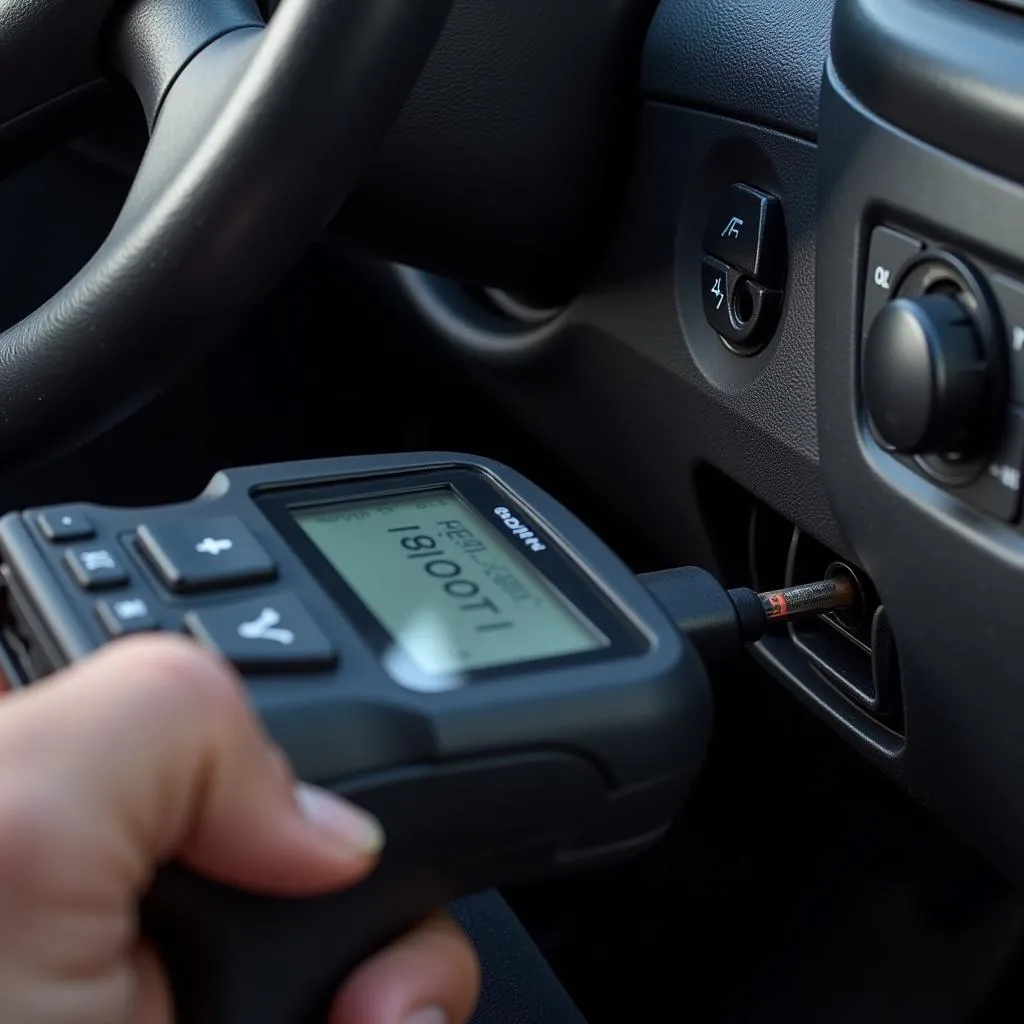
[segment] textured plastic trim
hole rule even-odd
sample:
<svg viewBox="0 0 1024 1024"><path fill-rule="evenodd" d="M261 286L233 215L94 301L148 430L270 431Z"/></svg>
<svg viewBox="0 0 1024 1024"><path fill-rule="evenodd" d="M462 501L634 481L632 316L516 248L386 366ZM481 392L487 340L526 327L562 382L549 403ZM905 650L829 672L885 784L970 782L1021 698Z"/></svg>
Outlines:
<svg viewBox="0 0 1024 1024"><path fill-rule="evenodd" d="M1019 146L1012 144L1024 130L1024 18L1009 11L964 0L838 0L833 23L832 59L841 82L868 108L887 121L944 150L1018 181L1024 178Z"/></svg>
<svg viewBox="0 0 1024 1024"><path fill-rule="evenodd" d="M500 365L527 362L554 342L566 323L564 310L552 309L548 317L529 323L493 309L476 300L456 282L418 269L395 264L392 269L394 279L405 296L424 320L446 341L461 351L479 360ZM489 289L486 294L492 302L496 293Z"/></svg>

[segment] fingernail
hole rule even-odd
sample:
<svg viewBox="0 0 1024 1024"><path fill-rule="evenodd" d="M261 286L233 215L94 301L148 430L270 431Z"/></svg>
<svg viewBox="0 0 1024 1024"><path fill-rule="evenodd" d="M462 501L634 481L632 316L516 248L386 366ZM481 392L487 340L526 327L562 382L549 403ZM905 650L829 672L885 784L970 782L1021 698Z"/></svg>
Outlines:
<svg viewBox="0 0 1024 1024"><path fill-rule="evenodd" d="M318 828L352 851L354 855L363 856L378 854L383 847L385 840L383 829L377 819L320 787L299 783L295 790L296 801L304 816Z"/></svg>
<svg viewBox="0 0 1024 1024"><path fill-rule="evenodd" d="M403 1024L448 1024L448 1019L445 1011L438 1007L425 1008L414 1013L405 1020Z"/></svg>

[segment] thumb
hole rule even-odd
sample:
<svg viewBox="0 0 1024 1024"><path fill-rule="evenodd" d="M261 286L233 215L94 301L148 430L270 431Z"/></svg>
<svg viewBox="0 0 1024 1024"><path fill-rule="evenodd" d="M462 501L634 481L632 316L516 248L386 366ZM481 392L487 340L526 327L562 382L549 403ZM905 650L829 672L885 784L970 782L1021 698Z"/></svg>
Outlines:
<svg viewBox="0 0 1024 1024"><path fill-rule="evenodd" d="M370 870L384 839L376 821L326 791L296 783L283 754L270 743L247 700L241 680L227 664L182 637L152 636L113 643L87 660L5 700L0 718L0 763L38 765L32 786L38 798L37 811L63 815L67 836L91 835L91 851L114 861L131 876L123 880L141 891L158 863L175 858L214 880L272 895L306 895L352 885Z"/></svg>

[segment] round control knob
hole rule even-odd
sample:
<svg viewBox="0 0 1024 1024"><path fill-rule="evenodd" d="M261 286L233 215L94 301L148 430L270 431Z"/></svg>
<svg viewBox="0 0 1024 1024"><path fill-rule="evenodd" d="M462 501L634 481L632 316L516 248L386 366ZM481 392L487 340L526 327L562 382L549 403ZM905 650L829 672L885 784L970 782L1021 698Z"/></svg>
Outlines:
<svg viewBox="0 0 1024 1024"><path fill-rule="evenodd" d="M908 454L953 453L966 455L982 451L991 439L999 369L987 357L988 350L969 311L949 294L934 293L914 298L898 298L887 304L875 318L865 342L863 357L863 387L867 410L877 435L897 452Z"/></svg>

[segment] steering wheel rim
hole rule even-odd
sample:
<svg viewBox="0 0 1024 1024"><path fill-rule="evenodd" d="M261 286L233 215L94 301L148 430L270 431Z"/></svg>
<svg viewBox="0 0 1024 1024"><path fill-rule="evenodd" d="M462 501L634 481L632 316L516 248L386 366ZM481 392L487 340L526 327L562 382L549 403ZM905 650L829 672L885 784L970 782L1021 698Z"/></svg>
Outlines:
<svg viewBox="0 0 1024 1024"><path fill-rule="evenodd" d="M153 126L150 143L126 202L112 230L92 259L51 299L0 336L0 460L8 467L76 446L128 415L163 387L289 270L336 212L399 113L445 21L452 0L284 0L267 26L250 0L136 0L110 27L117 67L136 88ZM0 6L0 54L9 48L9 25ZM29 7L61 7L50 0L31 0Z"/></svg>

